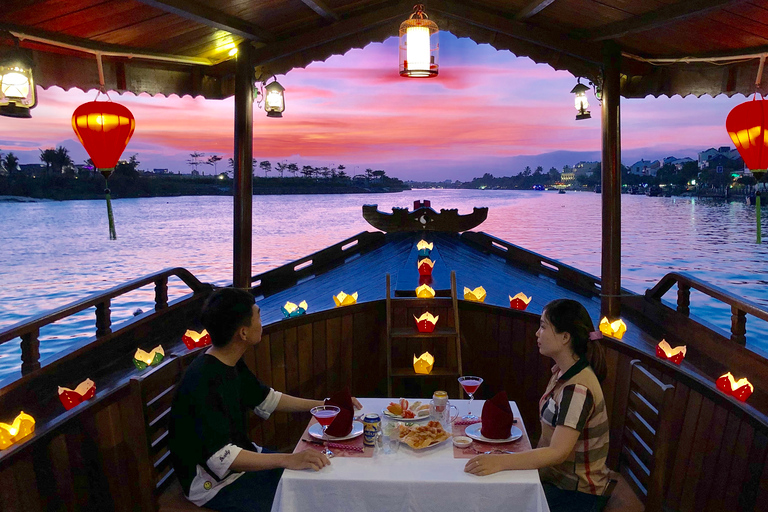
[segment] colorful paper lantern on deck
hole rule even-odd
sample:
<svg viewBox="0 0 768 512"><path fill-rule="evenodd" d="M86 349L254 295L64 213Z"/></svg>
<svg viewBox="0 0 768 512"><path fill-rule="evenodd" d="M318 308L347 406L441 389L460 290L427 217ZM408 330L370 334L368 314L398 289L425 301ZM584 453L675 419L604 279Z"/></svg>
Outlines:
<svg viewBox="0 0 768 512"><path fill-rule="evenodd" d="M137 349L134 356L133 362L138 370L142 370L150 366L156 366L164 359L164 351L161 345L157 345L152 351L148 353L141 349Z"/></svg>
<svg viewBox="0 0 768 512"><path fill-rule="evenodd" d="M58 389L59 398L66 410L69 410L83 402L92 398L95 396L96 389L95 384L91 379L87 379L82 382L73 390L59 386Z"/></svg>
<svg viewBox="0 0 768 512"><path fill-rule="evenodd" d="M528 306L532 299L532 297L527 297L524 293L520 292L513 297L509 295L510 304L510 308L518 310L525 310Z"/></svg>
<svg viewBox="0 0 768 512"><path fill-rule="evenodd" d="M434 262L429 258L425 258L420 260L417 264L418 270L421 276L431 275L434 267Z"/></svg>
<svg viewBox="0 0 768 512"><path fill-rule="evenodd" d="M433 316L430 312L426 312L419 317L414 316L417 324L417 328L419 332L426 333L430 333L434 331L437 322L440 316Z"/></svg>
<svg viewBox="0 0 768 512"><path fill-rule="evenodd" d="M484 302L487 294L485 289L481 286L474 289L475 290L471 290L467 287L464 287L464 299L468 301L479 302Z"/></svg>
<svg viewBox="0 0 768 512"><path fill-rule="evenodd" d="M35 421L32 416L21 411L11 424L0 423L0 450L6 449L17 442L34 432L35 426Z"/></svg>
<svg viewBox="0 0 768 512"><path fill-rule="evenodd" d="M741 378L737 382L729 371L716 380L716 387L726 394L732 396L740 401L745 402L754 391L754 386L745 378Z"/></svg>
<svg viewBox="0 0 768 512"><path fill-rule="evenodd" d="M678 365L680 365L686 354L687 349L686 346L678 346L673 349L664 339L656 346L656 355L662 359L668 360Z"/></svg>
<svg viewBox="0 0 768 512"><path fill-rule="evenodd" d="M201 332L194 331L188 329L182 337L182 340L188 349L191 350L195 348L199 348L207 346L211 344L211 338L209 333L205 329Z"/></svg>
<svg viewBox="0 0 768 512"><path fill-rule="evenodd" d="M435 292L433 288L426 284L424 284L416 288L415 293L418 298L427 298L427 299L435 297Z"/></svg>
<svg viewBox="0 0 768 512"><path fill-rule="evenodd" d="M599 325L599 329L604 335L608 336L613 337L620 340L623 336L626 331L626 324L620 319L610 322L605 316L601 321Z"/></svg>
<svg viewBox="0 0 768 512"><path fill-rule="evenodd" d="M110 169L114 168L132 136L135 128L135 120L131 112L123 105L109 101L103 102L94 101L81 104L75 111L72 117L72 126L79 140L88 153L97 169Z"/></svg>
<svg viewBox="0 0 768 512"><path fill-rule="evenodd" d="M352 294L347 294L342 291L338 294L333 297L336 307L340 307L344 306L353 305L357 303L358 293L357 291Z"/></svg>
<svg viewBox="0 0 768 512"><path fill-rule="evenodd" d="M291 318L305 314L308 308L308 305L306 301L302 301L297 305L289 301L285 305L280 308L286 318Z"/></svg>
<svg viewBox="0 0 768 512"><path fill-rule="evenodd" d="M413 362L413 366L415 373L420 374L427 374L431 373L434 363L434 358L429 352L425 352L417 358L414 353Z"/></svg>
<svg viewBox="0 0 768 512"><path fill-rule="evenodd" d="M418 256L420 259L424 258L429 257L433 249L434 245L433 243L429 243L424 240L420 240L417 245Z"/></svg>

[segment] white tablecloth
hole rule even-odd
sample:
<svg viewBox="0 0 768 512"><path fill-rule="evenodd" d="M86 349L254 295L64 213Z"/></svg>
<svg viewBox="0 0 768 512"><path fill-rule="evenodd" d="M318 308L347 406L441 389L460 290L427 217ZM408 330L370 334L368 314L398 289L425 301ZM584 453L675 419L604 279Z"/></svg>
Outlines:
<svg viewBox="0 0 768 512"><path fill-rule="evenodd" d="M469 512L508 511L549 512L537 470L505 471L488 476L480 477L465 473L463 469L468 459L454 459L451 441L439 445L418 452L403 444L397 454L376 453L373 458L336 457L331 459L331 465L317 472L286 470L279 484L271 512L362 512L366 511L385 512ZM360 399L364 412L381 412L391 399ZM451 400L463 416L466 412L468 400ZM471 410L478 416L485 401L475 400ZM515 417L520 418L519 411L515 403L510 401Z"/></svg>

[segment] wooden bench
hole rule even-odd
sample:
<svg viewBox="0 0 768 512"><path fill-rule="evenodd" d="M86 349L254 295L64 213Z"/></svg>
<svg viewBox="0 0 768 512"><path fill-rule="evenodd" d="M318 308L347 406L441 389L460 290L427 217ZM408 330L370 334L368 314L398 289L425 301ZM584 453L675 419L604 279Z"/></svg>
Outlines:
<svg viewBox="0 0 768 512"><path fill-rule="evenodd" d="M135 458L138 472L138 485L143 511L172 512L186 512L207 510L195 505L186 499L172 466L168 442L168 430L171 404L185 367L197 355L196 351L182 357L170 356L158 366L130 380L130 417L132 437L131 450Z"/></svg>

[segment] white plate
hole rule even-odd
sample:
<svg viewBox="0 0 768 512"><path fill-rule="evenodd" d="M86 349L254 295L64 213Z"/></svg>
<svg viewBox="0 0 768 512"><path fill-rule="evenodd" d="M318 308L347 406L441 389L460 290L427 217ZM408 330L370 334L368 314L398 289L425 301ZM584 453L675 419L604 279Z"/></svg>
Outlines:
<svg viewBox="0 0 768 512"><path fill-rule="evenodd" d="M511 429L510 436L506 439L491 439L484 437L481 433L481 429L482 423L476 423L469 426L465 429L465 434L469 437L476 440L489 443L503 443L515 441L522 437L522 432L518 427L512 426Z"/></svg>
<svg viewBox="0 0 768 512"><path fill-rule="evenodd" d="M418 422L426 420L430 418L429 410L425 411L427 413L422 416L418 416L413 418L404 418L401 416L395 415L386 409L382 410L382 414L388 418L396 421L409 422Z"/></svg>
<svg viewBox="0 0 768 512"><path fill-rule="evenodd" d="M353 421L352 430L347 436L337 437L331 436L323 437L322 427L318 422L309 427L308 432L312 437L319 439L325 439L331 441L338 441L352 439L357 437L363 434L364 427L362 422L357 421Z"/></svg>

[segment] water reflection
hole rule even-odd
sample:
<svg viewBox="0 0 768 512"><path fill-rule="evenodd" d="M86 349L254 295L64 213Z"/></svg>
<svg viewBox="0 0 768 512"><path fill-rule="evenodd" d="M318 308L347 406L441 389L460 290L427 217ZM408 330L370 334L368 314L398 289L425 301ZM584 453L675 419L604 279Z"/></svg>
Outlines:
<svg viewBox="0 0 768 512"><path fill-rule="evenodd" d="M0 257L0 328L167 267L184 266L203 281L221 284L232 282L232 197L180 197L114 200L118 240L109 241L103 201L77 201L26 203L0 203L0 234L3 247ZM410 207L415 199L431 199L434 208L458 208L461 213L469 213L474 206L489 206L489 217L480 230L596 275L600 274L601 224L600 194L523 191L429 190L389 194L294 196L253 196L253 271L254 275L306 255L370 228L361 215L361 204L375 203L388 212L393 206ZM684 271L768 307L764 266L768 248L754 245L754 208L739 202L730 203L709 199L623 196L622 201L622 249L623 287L642 293L670 271ZM41 357L52 354L94 333L94 314L85 312L42 330ZM137 307L147 312L153 308L154 290L146 287L114 302L113 324L129 320ZM730 328L730 313L703 295L692 297L692 310L724 329ZM768 352L765 323L748 316L748 345L758 350ZM0 375L18 363L18 344L12 343L0 346ZM171 280L170 300L189 292L181 281Z"/></svg>

